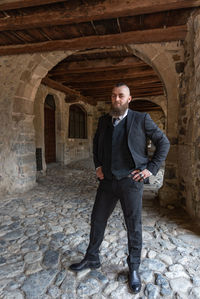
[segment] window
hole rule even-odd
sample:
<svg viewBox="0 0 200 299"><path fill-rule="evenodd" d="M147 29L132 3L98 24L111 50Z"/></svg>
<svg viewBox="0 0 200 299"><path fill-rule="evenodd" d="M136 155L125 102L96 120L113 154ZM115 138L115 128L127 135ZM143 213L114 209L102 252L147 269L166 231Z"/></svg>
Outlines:
<svg viewBox="0 0 200 299"><path fill-rule="evenodd" d="M85 110L81 107L77 105L72 105L70 106L69 115L69 135L68 133L69 138L77 138L86 139L87 137L87 116Z"/></svg>

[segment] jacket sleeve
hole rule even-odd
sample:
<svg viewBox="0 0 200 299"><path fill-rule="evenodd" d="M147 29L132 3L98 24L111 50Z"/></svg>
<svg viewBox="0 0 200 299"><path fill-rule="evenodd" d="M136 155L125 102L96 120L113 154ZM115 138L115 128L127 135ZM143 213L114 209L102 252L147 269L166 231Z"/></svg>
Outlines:
<svg viewBox="0 0 200 299"><path fill-rule="evenodd" d="M152 158L148 163L147 165L147 169L154 175L156 175L162 163L166 158L170 147L170 143L167 137L166 136L153 121L148 113L147 115L146 113L144 122L145 130L146 135L151 139L156 148L154 154Z"/></svg>
<svg viewBox="0 0 200 299"><path fill-rule="evenodd" d="M100 134L101 122L101 117L98 122L98 124L96 132L93 139L93 159L95 167L96 168L102 165L101 164L101 163L98 158L98 154L99 138Z"/></svg>

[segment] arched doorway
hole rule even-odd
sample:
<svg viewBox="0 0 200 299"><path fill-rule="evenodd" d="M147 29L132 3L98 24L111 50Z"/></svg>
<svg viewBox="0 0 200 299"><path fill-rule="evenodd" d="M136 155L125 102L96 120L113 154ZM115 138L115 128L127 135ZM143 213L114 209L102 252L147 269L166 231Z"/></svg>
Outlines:
<svg viewBox="0 0 200 299"><path fill-rule="evenodd" d="M56 109L54 97L52 95L48 94L45 100L44 107L44 131L45 151L45 159L46 163L49 163L56 162L56 142L55 123L55 111Z"/></svg>

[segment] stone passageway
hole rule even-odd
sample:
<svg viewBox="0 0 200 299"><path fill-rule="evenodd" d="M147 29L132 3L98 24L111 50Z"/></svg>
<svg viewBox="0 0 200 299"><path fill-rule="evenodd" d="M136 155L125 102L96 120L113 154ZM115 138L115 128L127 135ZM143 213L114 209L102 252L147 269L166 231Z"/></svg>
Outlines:
<svg viewBox="0 0 200 299"><path fill-rule="evenodd" d="M145 186L143 210L143 242L142 263L140 269L143 285L141 293L135 296L131 294L127 286L127 278L128 270L126 262L127 248L126 232L121 209L118 204L109 221L101 249L102 268L95 270L86 270L77 274L68 270L68 266L73 262L78 261L82 258L88 243L90 216L97 185L94 173L92 162L87 160L83 160L64 167L56 165L50 166L46 177L41 177L37 186L29 192L19 195L3 197L1 201L0 222L0 298L13 299L32 298L36 299L59 298L63 299L82 298L112 298L116 299L141 298L191 298L200 298L200 237L191 229L192 223L182 210L160 208L155 198L157 193L156 187Z"/></svg>

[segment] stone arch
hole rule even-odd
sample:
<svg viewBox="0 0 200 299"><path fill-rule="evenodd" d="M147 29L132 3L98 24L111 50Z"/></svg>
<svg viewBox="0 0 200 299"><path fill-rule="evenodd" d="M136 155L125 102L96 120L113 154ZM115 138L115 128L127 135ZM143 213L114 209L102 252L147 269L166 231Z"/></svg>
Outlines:
<svg viewBox="0 0 200 299"><path fill-rule="evenodd" d="M20 78L20 82L15 94L14 98L13 109L13 114L17 113L32 114L33 112L33 104L35 97L37 91L43 77L45 77L49 70L53 68L58 62L70 55L76 51L59 51L51 53L43 54L34 54L31 58L27 67L22 73Z"/></svg>
<svg viewBox="0 0 200 299"><path fill-rule="evenodd" d="M148 101L153 103L159 106L162 110L166 118L167 116L167 101L165 96L157 96L159 97L141 98L134 98L134 101ZM165 101L161 101L162 97L164 100Z"/></svg>
<svg viewBox="0 0 200 299"><path fill-rule="evenodd" d="M153 120L159 127L162 130L166 133L167 121L167 117L166 112L159 103L156 103L159 101L154 101L154 100L153 96L152 99L146 98L134 98L134 101L130 103L129 108L137 111L144 111L150 114L150 115ZM147 102L154 104L158 107L159 107L159 110L151 110L151 107L149 111L147 106L146 109L143 110L143 102L145 106ZM142 107L142 110L141 109Z"/></svg>
<svg viewBox="0 0 200 299"><path fill-rule="evenodd" d="M129 45L128 50L143 60L148 64L155 70L162 81L163 82L166 95L167 103L167 134L171 142L171 146L166 163L165 168L165 178L163 187L160 189L159 196L161 205L165 206L171 203L176 203L178 200L178 163L177 159L178 155L178 122L179 100L179 96L178 92L179 88L179 80L177 72L176 74L175 64L172 57L174 49L177 49L177 43L165 43L161 44L151 44L133 45Z"/></svg>
<svg viewBox="0 0 200 299"><path fill-rule="evenodd" d="M64 152L63 154L64 148L63 146L64 142L64 136L63 129L64 131L63 119L62 102L63 99L61 95L53 89L47 88L43 85L40 85L36 94L34 104L34 117L33 121L35 133L35 141L36 151L40 152L42 163L41 161L42 166L40 170L40 174L45 173L46 169L45 150L45 145L44 138L45 140L44 131L44 105L46 98L49 94L53 96L55 103L56 108L55 111L55 119L56 141L56 162L63 162Z"/></svg>
<svg viewBox="0 0 200 299"><path fill-rule="evenodd" d="M167 44L145 44L141 45L129 45L129 51L132 51L133 54L137 56L151 66L157 73L159 77L163 83L166 96L167 104L168 128L167 133L170 138L177 138L178 130L178 106L179 108L178 93L179 81L178 76L175 69L175 65L173 60L170 54L166 50Z"/></svg>
<svg viewBox="0 0 200 299"><path fill-rule="evenodd" d="M58 51L53 53L41 54L36 54L32 55L29 63L27 69L24 70L20 78L20 83L14 97L13 110L13 118L15 122L22 122L22 126L29 126L30 130L33 129L33 106L35 95L43 77L60 61L78 51ZM178 112L178 79L175 70L174 63L171 56L166 50L167 44L143 44L141 45L128 45L127 49L153 67L157 72L164 84L167 98L167 105L168 117L167 133L171 140L177 140ZM177 149L175 144L172 153L174 154L168 156L168 165L173 164L173 155L177 155ZM171 198L174 202L174 196L177 197L176 191L167 190L166 198ZM174 190L177 190L177 186L175 186ZM163 201L165 200L163 196ZM176 167L176 165L172 167Z"/></svg>

